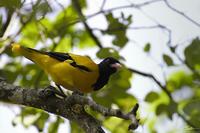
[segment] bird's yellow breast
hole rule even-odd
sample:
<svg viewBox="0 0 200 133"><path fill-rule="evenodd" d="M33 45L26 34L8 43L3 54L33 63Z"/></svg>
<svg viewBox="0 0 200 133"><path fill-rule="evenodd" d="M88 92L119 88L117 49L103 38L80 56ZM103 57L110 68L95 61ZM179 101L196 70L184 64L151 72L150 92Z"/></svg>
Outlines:
<svg viewBox="0 0 200 133"><path fill-rule="evenodd" d="M88 92L92 91L92 85L96 82L98 75L97 70L92 72L88 72L75 68L69 64L67 63L59 63L53 66L52 65L52 69L50 69L48 73L49 73L52 78L56 83L61 85L66 88L71 90L78 89L83 92Z"/></svg>
<svg viewBox="0 0 200 133"><path fill-rule="evenodd" d="M76 89L86 93L89 92L93 91L92 85L96 82L99 75L98 65L96 64L87 57L83 57L75 59L73 54L73 58L75 61L76 62L80 62L79 65L83 65L88 67L90 70L90 72L88 72L79 68L77 68L71 65L69 61L59 62L49 65L48 69L46 69L46 73L49 74L55 83L61 85L65 88L73 91L76 90ZM80 60L81 58L81 62ZM52 62L51 60L50 62Z"/></svg>

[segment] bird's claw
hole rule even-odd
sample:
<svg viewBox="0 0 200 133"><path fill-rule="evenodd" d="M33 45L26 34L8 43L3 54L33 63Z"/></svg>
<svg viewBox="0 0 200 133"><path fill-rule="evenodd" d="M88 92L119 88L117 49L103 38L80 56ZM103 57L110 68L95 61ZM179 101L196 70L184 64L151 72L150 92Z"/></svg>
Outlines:
<svg viewBox="0 0 200 133"><path fill-rule="evenodd" d="M40 95L39 93L40 97L47 98L48 97L57 95L62 97L66 97L66 95L57 90L56 89L56 88L52 86L49 86L47 87L41 91L40 90Z"/></svg>
<svg viewBox="0 0 200 133"><path fill-rule="evenodd" d="M85 94L77 90L74 91L73 91L72 95L79 95L83 96Z"/></svg>

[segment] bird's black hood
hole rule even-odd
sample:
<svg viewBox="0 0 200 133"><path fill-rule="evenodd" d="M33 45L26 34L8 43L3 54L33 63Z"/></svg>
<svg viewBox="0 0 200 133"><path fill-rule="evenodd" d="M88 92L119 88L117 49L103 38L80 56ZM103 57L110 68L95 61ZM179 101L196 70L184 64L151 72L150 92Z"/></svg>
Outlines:
<svg viewBox="0 0 200 133"><path fill-rule="evenodd" d="M93 84L93 86L94 90L98 90L102 88L105 84L107 84L111 75L117 71L117 67L114 66L118 66L115 64L120 64L119 61L114 58L110 57L109 57L107 58L106 58L101 62L98 64L99 70L99 76L95 84Z"/></svg>

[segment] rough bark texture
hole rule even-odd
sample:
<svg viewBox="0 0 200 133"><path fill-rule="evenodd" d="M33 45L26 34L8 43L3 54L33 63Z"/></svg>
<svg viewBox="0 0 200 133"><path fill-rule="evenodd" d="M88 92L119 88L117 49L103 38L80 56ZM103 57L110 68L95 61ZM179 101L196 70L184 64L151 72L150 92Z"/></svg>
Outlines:
<svg viewBox="0 0 200 133"><path fill-rule="evenodd" d="M131 120L131 125L130 123L129 129L136 129L138 126L138 121L135 116L138 108L138 105L135 106L132 111L127 114L125 114L119 110L109 109L95 103L94 101L87 97L76 94L71 95L65 98L60 98L58 97L48 89L52 89L53 88L39 89L31 89L19 87L8 83L4 80L0 78L0 101L21 105L33 107L44 110L53 114L58 115L75 122L88 133L104 133L103 129L101 127L101 123L85 111L84 106L87 105L93 109L94 110L106 116L115 116L123 119L130 120Z"/></svg>
<svg viewBox="0 0 200 133"><path fill-rule="evenodd" d="M79 126L83 128L86 132L91 133L102 133L104 132L101 127L100 123L90 115L84 111L84 105L77 104L72 101L72 98L76 96L77 95L73 95L65 99L62 99L57 97L48 91L44 91L44 89L33 89L23 88L11 85L2 80L0 80L0 101L8 102L10 103L28 106L38 108L46 111L63 117L76 122L80 125Z"/></svg>

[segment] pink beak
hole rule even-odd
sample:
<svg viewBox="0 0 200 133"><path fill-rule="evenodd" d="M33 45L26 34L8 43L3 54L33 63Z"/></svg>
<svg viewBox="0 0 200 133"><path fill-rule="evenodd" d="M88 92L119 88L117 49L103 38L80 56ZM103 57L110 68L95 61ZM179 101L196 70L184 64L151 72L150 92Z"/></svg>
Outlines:
<svg viewBox="0 0 200 133"><path fill-rule="evenodd" d="M111 67L118 69L122 67L123 66L119 63L114 63L116 64L112 64Z"/></svg>

